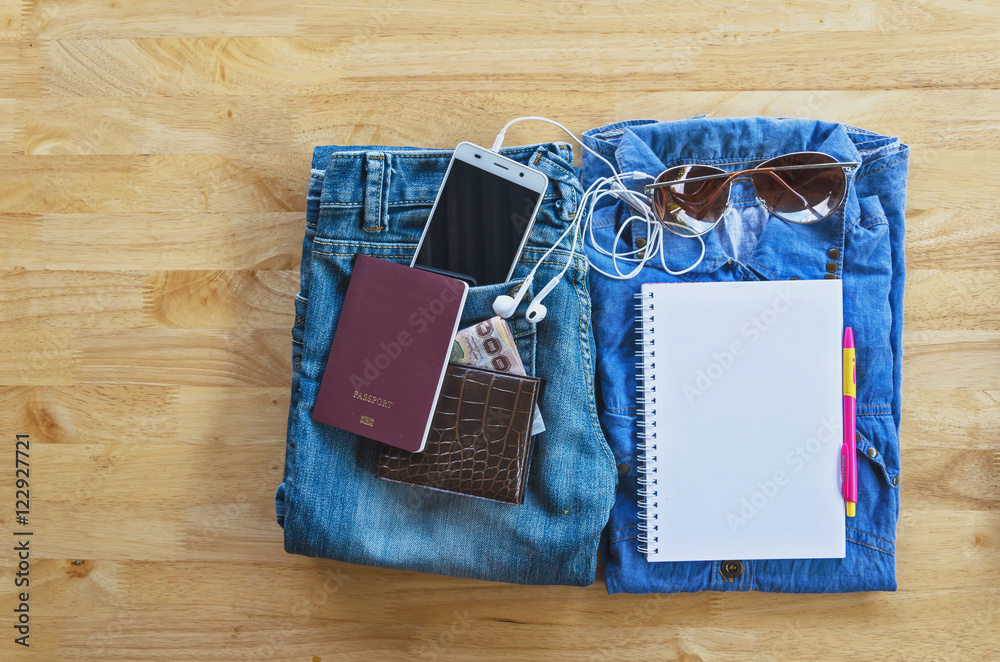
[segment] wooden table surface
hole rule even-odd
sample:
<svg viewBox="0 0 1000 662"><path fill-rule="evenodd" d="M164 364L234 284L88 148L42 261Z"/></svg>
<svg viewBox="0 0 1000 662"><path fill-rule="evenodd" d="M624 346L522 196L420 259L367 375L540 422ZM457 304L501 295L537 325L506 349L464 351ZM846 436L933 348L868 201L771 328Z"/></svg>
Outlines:
<svg viewBox="0 0 1000 662"><path fill-rule="evenodd" d="M631 1L359 0L350 4L248 0L0 0L0 430L5 446L0 513L0 658L7 660L673 660L1000 660L1000 211L1000 5L990 0L650 2ZM281 473L291 371L290 346L311 148L319 144L389 144L449 147L465 139L488 145L506 120L529 113L557 118L576 131L638 116L673 120L700 113L813 117L844 122L899 137L913 147L908 191L901 492L896 593L831 595L717 594L608 597L601 577L589 588L515 586L375 569L284 554L272 502ZM15 434L30 438L30 649L14 644L18 600L15 504ZM563 138L552 126L521 124L509 132L507 145Z"/></svg>

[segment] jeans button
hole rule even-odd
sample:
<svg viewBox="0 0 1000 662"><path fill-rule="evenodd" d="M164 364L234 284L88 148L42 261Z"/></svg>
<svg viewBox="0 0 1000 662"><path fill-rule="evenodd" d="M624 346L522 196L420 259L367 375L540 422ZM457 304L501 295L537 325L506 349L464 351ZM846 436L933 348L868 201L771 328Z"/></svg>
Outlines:
<svg viewBox="0 0 1000 662"><path fill-rule="evenodd" d="M836 275L833 273L828 273L824 275L825 280L826 279L836 279Z"/></svg>
<svg viewBox="0 0 1000 662"><path fill-rule="evenodd" d="M619 475L624 475L628 473L629 469L628 465L623 463L617 466L617 468Z"/></svg>
<svg viewBox="0 0 1000 662"><path fill-rule="evenodd" d="M646 239L642 237L638 237L635 242L635 246L638 248L644 248L646 245Z"/></svg>
<svg viewBox="0 0 1000 662"><path fill-rule="evenodd" d="M831 261L827 263L826 268L828 272L833 273L837 271L838 267L837 263L833 261Z"/></svg>
<svg viewBox="0 0 1000 662"><path fill-rule="evenodd" d="M828 252L828 256L831 260L835 260L839 257L840 253L840 251L836 248L831 248Z"/></svg>
<svg viewBox="0 0 1000 662"><path fill-rule="evenodd" d="M869 447L866 452L869 457L874 458L875 458L877 454L877 450L873 447Z"/></svg>
<svg viewBox="0 0 1000 662"><path fill-rule="evenodd" d="M741 561L731 560L729 561L722 561L720 570L722 575L728 582L732 582L736 579L740 578L743 573L743 564Z"/></svg>

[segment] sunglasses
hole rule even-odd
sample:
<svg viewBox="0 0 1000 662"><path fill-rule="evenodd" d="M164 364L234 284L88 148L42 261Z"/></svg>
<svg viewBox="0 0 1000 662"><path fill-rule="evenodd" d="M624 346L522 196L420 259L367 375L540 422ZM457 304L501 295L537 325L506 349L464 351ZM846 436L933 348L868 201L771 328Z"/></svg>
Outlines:
<svg viewBox="0 0 1000 662"><path fill-rule="evenodd" d="M770 213L787 222L805 224L821 221L837 210L844 200L847 188L846 173L857 166L858 162L839 162L828 154L817 152L798 152L770 159L753 168L730 173L712 165L682 165L667 169L657 177L654 183L645 187L645 193L650 196L659 221L675 234L687 237L699 236L713 230L729 207L732 184L739 179L748 179L752 183L757 199Z"/></svg>

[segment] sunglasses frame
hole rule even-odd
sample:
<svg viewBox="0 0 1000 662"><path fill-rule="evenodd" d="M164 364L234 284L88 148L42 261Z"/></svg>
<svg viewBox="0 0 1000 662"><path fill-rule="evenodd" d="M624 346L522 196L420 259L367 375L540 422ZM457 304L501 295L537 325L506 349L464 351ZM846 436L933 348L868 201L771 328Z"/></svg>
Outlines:
<svg viewBox="0 0 1000 662"><path fill-rule="evenodd" d="M751 175L763 173L771 176L784 186L789 188L785 181L773 174L778 171L821 169L838 167L844 170L845 175L858 166L858 162L839 162L830 155L822 152L804 151L795 152L766 159L762 163L792 156L819 154L835 160L831 163L791 165L787 166L754 167L733 172L726 172L676 180L669 182L655 182L644 187L644 191L647 196L659 189L678 185L723 178L726 179L709 201L703 205L702 215L712 207L724 190L727 191L726 209L731 205L728 199L731 189L731 184L739 179L748 178L753 186ZM846 195L847 182L845 177L845 194L839 204L822 217L806 222L792 221L769 207L757 192L754 185L754 192L758 202L772 214L787 222L799 224L808 224L822 221L837 210L842 205ZM679 236L690 237L701 236L713 230L721 221L725 212L709 227L701 232L692 234L678 232L671 227L674 223L664 218L657 208L656 214L660 223ZM663 171L657 178L675 168L699 165L717 166L706 164L693 163L674 166Z"/></svg>

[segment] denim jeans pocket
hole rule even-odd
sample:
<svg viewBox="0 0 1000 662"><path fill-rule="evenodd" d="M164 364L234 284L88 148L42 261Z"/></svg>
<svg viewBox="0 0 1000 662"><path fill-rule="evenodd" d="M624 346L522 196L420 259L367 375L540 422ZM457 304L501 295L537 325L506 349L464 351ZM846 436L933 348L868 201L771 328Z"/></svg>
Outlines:
<svg viewBox="0 0 1000 662"><path fill-rule="evenodd" d="M459 326L460 330L496 316L492 305L498 296L504 295L515 296L523 281L514 279L514 281L475 287L469 289ZM515 314L506 320L514 337L520 358L528 375L535 376L535 364L536 326L524 318L524 310L533 293L533 287L529 285L529 290Z"/></svg>

